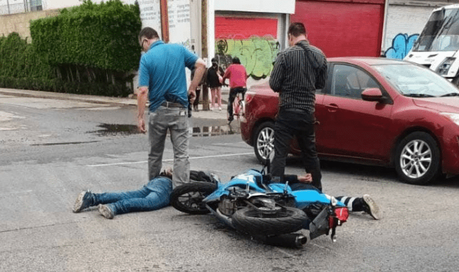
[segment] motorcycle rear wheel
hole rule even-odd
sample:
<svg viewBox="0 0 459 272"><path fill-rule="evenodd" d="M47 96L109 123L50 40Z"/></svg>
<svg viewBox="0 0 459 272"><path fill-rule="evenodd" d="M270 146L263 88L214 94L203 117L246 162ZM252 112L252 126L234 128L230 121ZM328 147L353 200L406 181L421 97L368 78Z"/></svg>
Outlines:
<svg viewBox="0 0 459 272"><path fill-rule="evenodd" d="M204 182L191 182L179 186L174 189L171 194L170 198L170 202L173 207L178 210L185 213L194 214L206 214L210 212L205 206L202 202L203 199L217 189L218 185L214 183Z"/></svg>
<svg viewBox="0 0 459 272"><path fill-rule="evenodd" d="M248 207L246 207L235 212L232 218L233 226L238 230L253 235L264 235L268 236L273 235L277 235L291 233L299 230L303 228L303 224L308 218L306 214L302 210L291 207L287 207L275 214L267 213Z"/></svg>

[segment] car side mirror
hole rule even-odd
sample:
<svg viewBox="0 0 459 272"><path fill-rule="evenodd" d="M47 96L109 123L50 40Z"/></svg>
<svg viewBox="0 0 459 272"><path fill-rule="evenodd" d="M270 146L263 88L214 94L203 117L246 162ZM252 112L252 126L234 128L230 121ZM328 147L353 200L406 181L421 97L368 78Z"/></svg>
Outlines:
<svg viewBox="0 0 459 272"><path fill-rule="evenodd" d="M379 88L366 88L361 94L362 99L366 101L375 101L380 102L384 101L384 98L382 92Z"/></svg>

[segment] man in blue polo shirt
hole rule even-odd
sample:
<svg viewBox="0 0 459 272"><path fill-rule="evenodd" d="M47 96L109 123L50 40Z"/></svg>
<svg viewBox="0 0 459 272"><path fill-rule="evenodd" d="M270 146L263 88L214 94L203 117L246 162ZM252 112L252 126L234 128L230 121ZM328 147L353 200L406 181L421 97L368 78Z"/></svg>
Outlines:
<svg viewBox="0 0 459 272"><path fill-rule="evenodd" d="M145 106L148 98L149 104L148 134L150 146L148 161L149 180L159 175L162 165L162 159L167 131L169 130L174 153L174 162L173 183L174 187L189 181L190 166L188 155L189 136L188 121L188 96L193 103L195 96L195 91L201 80L206 66L205 62L181 45L177 44L166 44L160 40L157 32L149 27L144 27L139 34L139 41L144 53L140 61L139 74L139 86L137 95L138 109L138 126L141 132L147 132L144 116ZM196 69L194 77L187 91L185 67L191 70Z"/></svg>

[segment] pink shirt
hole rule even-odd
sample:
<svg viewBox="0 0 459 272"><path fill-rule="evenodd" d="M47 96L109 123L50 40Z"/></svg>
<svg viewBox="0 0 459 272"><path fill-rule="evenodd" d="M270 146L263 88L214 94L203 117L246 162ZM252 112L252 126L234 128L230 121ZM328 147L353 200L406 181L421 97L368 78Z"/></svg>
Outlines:
<svg viewBox="0 0 459 272"><path fill-rule="evenodd" d="M224 75L223 77L223 81L227 78L229 78L230 82L230 88L245 87L246 87L247 74L244 66L240 64L231 64L226 70Z"/></svg>

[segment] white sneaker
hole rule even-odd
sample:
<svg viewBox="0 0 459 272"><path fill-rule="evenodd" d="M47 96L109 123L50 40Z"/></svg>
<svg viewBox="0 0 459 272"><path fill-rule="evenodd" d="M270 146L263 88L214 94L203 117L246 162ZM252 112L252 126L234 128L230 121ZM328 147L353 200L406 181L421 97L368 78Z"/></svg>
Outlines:
<svg viewBox="0 0 459 272"><path fill-rule="evenodd" d="M372 198L368 194L364 194L362 198L363 198L363 208L365 212L369 214L376 220L382 219L381 218L382 216L380 210L378 206Z"/></svg>
<svg viewBox="0 0 459 272"><path fill-rule="evenodd" d="M114 218L114 214L112 210L106 205L100 204L98 207L98 209L101 215L108 219L112 219Z"/></svg>

